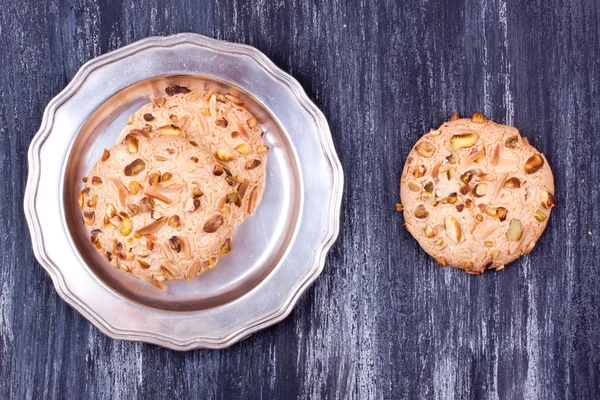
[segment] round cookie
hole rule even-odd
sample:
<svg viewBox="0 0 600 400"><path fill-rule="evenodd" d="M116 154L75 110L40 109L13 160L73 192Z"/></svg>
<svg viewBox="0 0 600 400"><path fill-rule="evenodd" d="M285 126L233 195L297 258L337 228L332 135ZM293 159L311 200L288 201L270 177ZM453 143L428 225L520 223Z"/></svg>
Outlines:
<svg viewBox="0 0 600 400"><path fill-rule="evenodd" d="M461 268L471 273L481 273L490 268L498 270L522 255L530 252L545 228L553 206L555 205L553 175L547 160L513 127L501 125L487 120L482 114L474 114L471 119L454 117L439 128L424 135L419 139L409 154L402 173L400 188L406 228L420 244L423 249L441 264Z"/></svg>
<svg viewBox="0 0 600 400"><path fill-rule="evenodd" d="M161 281L186 278L191 280L202 271L215 265L220 254L227 254L230 250L239 206L235 204L241 194L225 180L226 174L214 175L215 167L220 167L219 161L211 154L180 136L165 136L149 138L142 134L129 134L126 140L105 151L102 157L89 172L84 189L79 193L79 205L82 209L84 223L96 248L116 267L162 289Z"/></svg>
<svg viewBox="0 0 600 400"><path fill-rule="evenodd" d="M236 96L217 94L212 91L204 92L173 85L165 89L166 96L150 96L151 102L140 108L129 120L119 137L119 142L123 141L132 132L145 132L151 137L178 135L187 140L193 145L204 149L215 156L219 161L225 172L236 185L241 184L243 178L250 189L239 207L243 212L236 213L236 218L239 223L255 210L262 197L265 183L266 154L269 149L263 142L263 133L254 117L244 108L242 103Z"/></svg>

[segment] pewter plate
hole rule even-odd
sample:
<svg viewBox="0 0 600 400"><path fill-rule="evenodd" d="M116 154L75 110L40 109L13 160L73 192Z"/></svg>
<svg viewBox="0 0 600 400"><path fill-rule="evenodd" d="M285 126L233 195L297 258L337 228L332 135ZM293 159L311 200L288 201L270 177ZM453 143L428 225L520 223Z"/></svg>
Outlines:
<svg viewBox="0 0 600 400"><path fill-rule="evenodd" d="M179 34L166 37L151 37L93 59L84 65L65 89L50 102L44 113L42 124L29 149L29 172L24 205L36 257L52 278L58 294L102 331L113 338L148 342L178 350L201 348L224 348L263 328L279 322L289 314L300 296L322 271L326 253L338 235L343 175L326 120L295 80L277 67L263 54L249 46L219 41L194 34ZM264 196L255 214L241 225L234 236L232 253L221 257L218 266L192 281L169 281L165 290L161 291L117 271L97 253L91 244L82 223L76 200L83 178L105 149L112 145L131 114L148 100L148 95L161 93L170 84L234 94L239 97L260 122L270 149L266 170L267 176Z"/></svg>

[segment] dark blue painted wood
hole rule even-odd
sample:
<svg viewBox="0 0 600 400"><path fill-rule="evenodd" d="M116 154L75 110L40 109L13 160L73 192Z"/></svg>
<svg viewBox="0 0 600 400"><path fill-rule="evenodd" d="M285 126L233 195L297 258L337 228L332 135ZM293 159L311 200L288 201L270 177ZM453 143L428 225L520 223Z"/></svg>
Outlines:
<svg viewBox="0 0 600 400"><path fill-rule="evenodd" d="M431 0L383 1L243 1L204 3L193 1L118 1L80 0L73 2L3 0L0 9L0 234L0 398L62 399L67 398L122 399L179 398L461 398L465 399L570 398L600 398L600 138L600 2L593 0L517 1ZM328 257L326 269L287 320L224 351L173 352L150 345L112 341L59 299L49 279L33 257L21 202L27 174L26 151L47 103L63 88L85 61L143 37L189 31L255 46L296 77L327 117L347 176L340 237ZM475 276L437 266L401 228L402 220L393 207L398 198L398 180L406 154L419 135L455 113L483 112L491 119L516 125L548 158L555 172L558 203L547 230L531 255L498 272Z"/></svg>

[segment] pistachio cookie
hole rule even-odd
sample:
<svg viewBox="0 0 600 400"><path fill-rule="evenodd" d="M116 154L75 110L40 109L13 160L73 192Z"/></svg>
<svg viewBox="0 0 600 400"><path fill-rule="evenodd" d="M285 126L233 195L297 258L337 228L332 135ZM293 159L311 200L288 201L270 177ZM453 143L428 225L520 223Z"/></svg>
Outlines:
<svg viewBox="0 0 600 400"><path fill-rule="evenodd" d="M252 214L262 197L265 181L266 156L269 149L263 142L263 133L256 118L245 109L242 102L235 96L193 90L181 86L171 85L165 89L165 96L150 96L151 101L133 114L119 137L119 142L124 141L131 132L145 133L150 137L157 137L174 135L182 137L192 145L203 149L212 154L220 163L219 171L235 188L245 180L245 186L249 189L247 195L240 199L241 203L239 209L246 211L235 215L240 224L247 215Z"/></svg>
<svg viewBox="0 0 600 400"><path fill-rule="evenodd" d="M456 113L451 120L421 137L409 154L402 173L400 188L401 198L406 228L426 252L436 259L438 263L463 269L470 273L481 273L488 269L499 270L522 255L530 253L545 228L553 206L555 205L553 175L547 159L524 139L516 128L498 124L488 120L482 114L474 114L472 118L459 118Z"/></svg>
<svg viewBox="0 0 600 400"><path fill-rule="evenodd" d="M219 160L201 147L195 146L182 136L172 135L153 137L133 131L124 141L105 151L102 157L90 171L84 188L78 196L85 226L91 236L91 241L110 263L121 270L162 288L161 281L186 278L191 280L198 274L216 264L220 255L228 253L231 249L233 235L239 216L247 212L240 209L241 200L251 188L247 184L237 189L230 184ZM239 178L244 182L244 174Z"/></svg>

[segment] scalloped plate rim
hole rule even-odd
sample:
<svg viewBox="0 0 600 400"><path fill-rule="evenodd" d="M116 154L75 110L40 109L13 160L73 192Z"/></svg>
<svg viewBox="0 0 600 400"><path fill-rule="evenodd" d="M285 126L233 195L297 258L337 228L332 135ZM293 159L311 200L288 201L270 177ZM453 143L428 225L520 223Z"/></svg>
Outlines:
<svg viewBox="0 0 600 400"><path fill-rule="evenodd" d="M327 122L323 114L309 98L299 83L291 76L279 68L265 55L254 47L244 44L227 42L192 33L181 33L168 36L152 36L96 57L83 64L69 83L60 93L51 100L44 111L40 128L32 140L28 152L28 166L29 170L24 199L24 209L31 236L34 254L42 266L49 274L60 297L79 312L102 332L112 338L131 341L140 341L154 344L175 350L189 350L198 348L219 349L228 347L262 329L280 322L289 315L302 295L321 273L324 267L326 255L338 236L340 228L340 216L344 178L342 166L336 152ZM51 132L56 111L84 84L87 77L95 70L103 66L105 62L113 62L125 58L130 54L149 47L172 47L184 43L188 43L209 48L214 51L238 54L249 57L263 69L291 90L301 106L313 117L317 126L318 138L331 171L332 185L332 194L329 206L329 219L328 230L316 253L315 262L305 275L295 284L276 311L262 316L249 322L224 337L199 337L187 340L179 340L155 332L134 330L124 330L112 326L86 305L84 301L78 298L67 288L60 268L48 256L45 251L40 223L36 214L35 205L40 176L40 151Z"/></svg>

